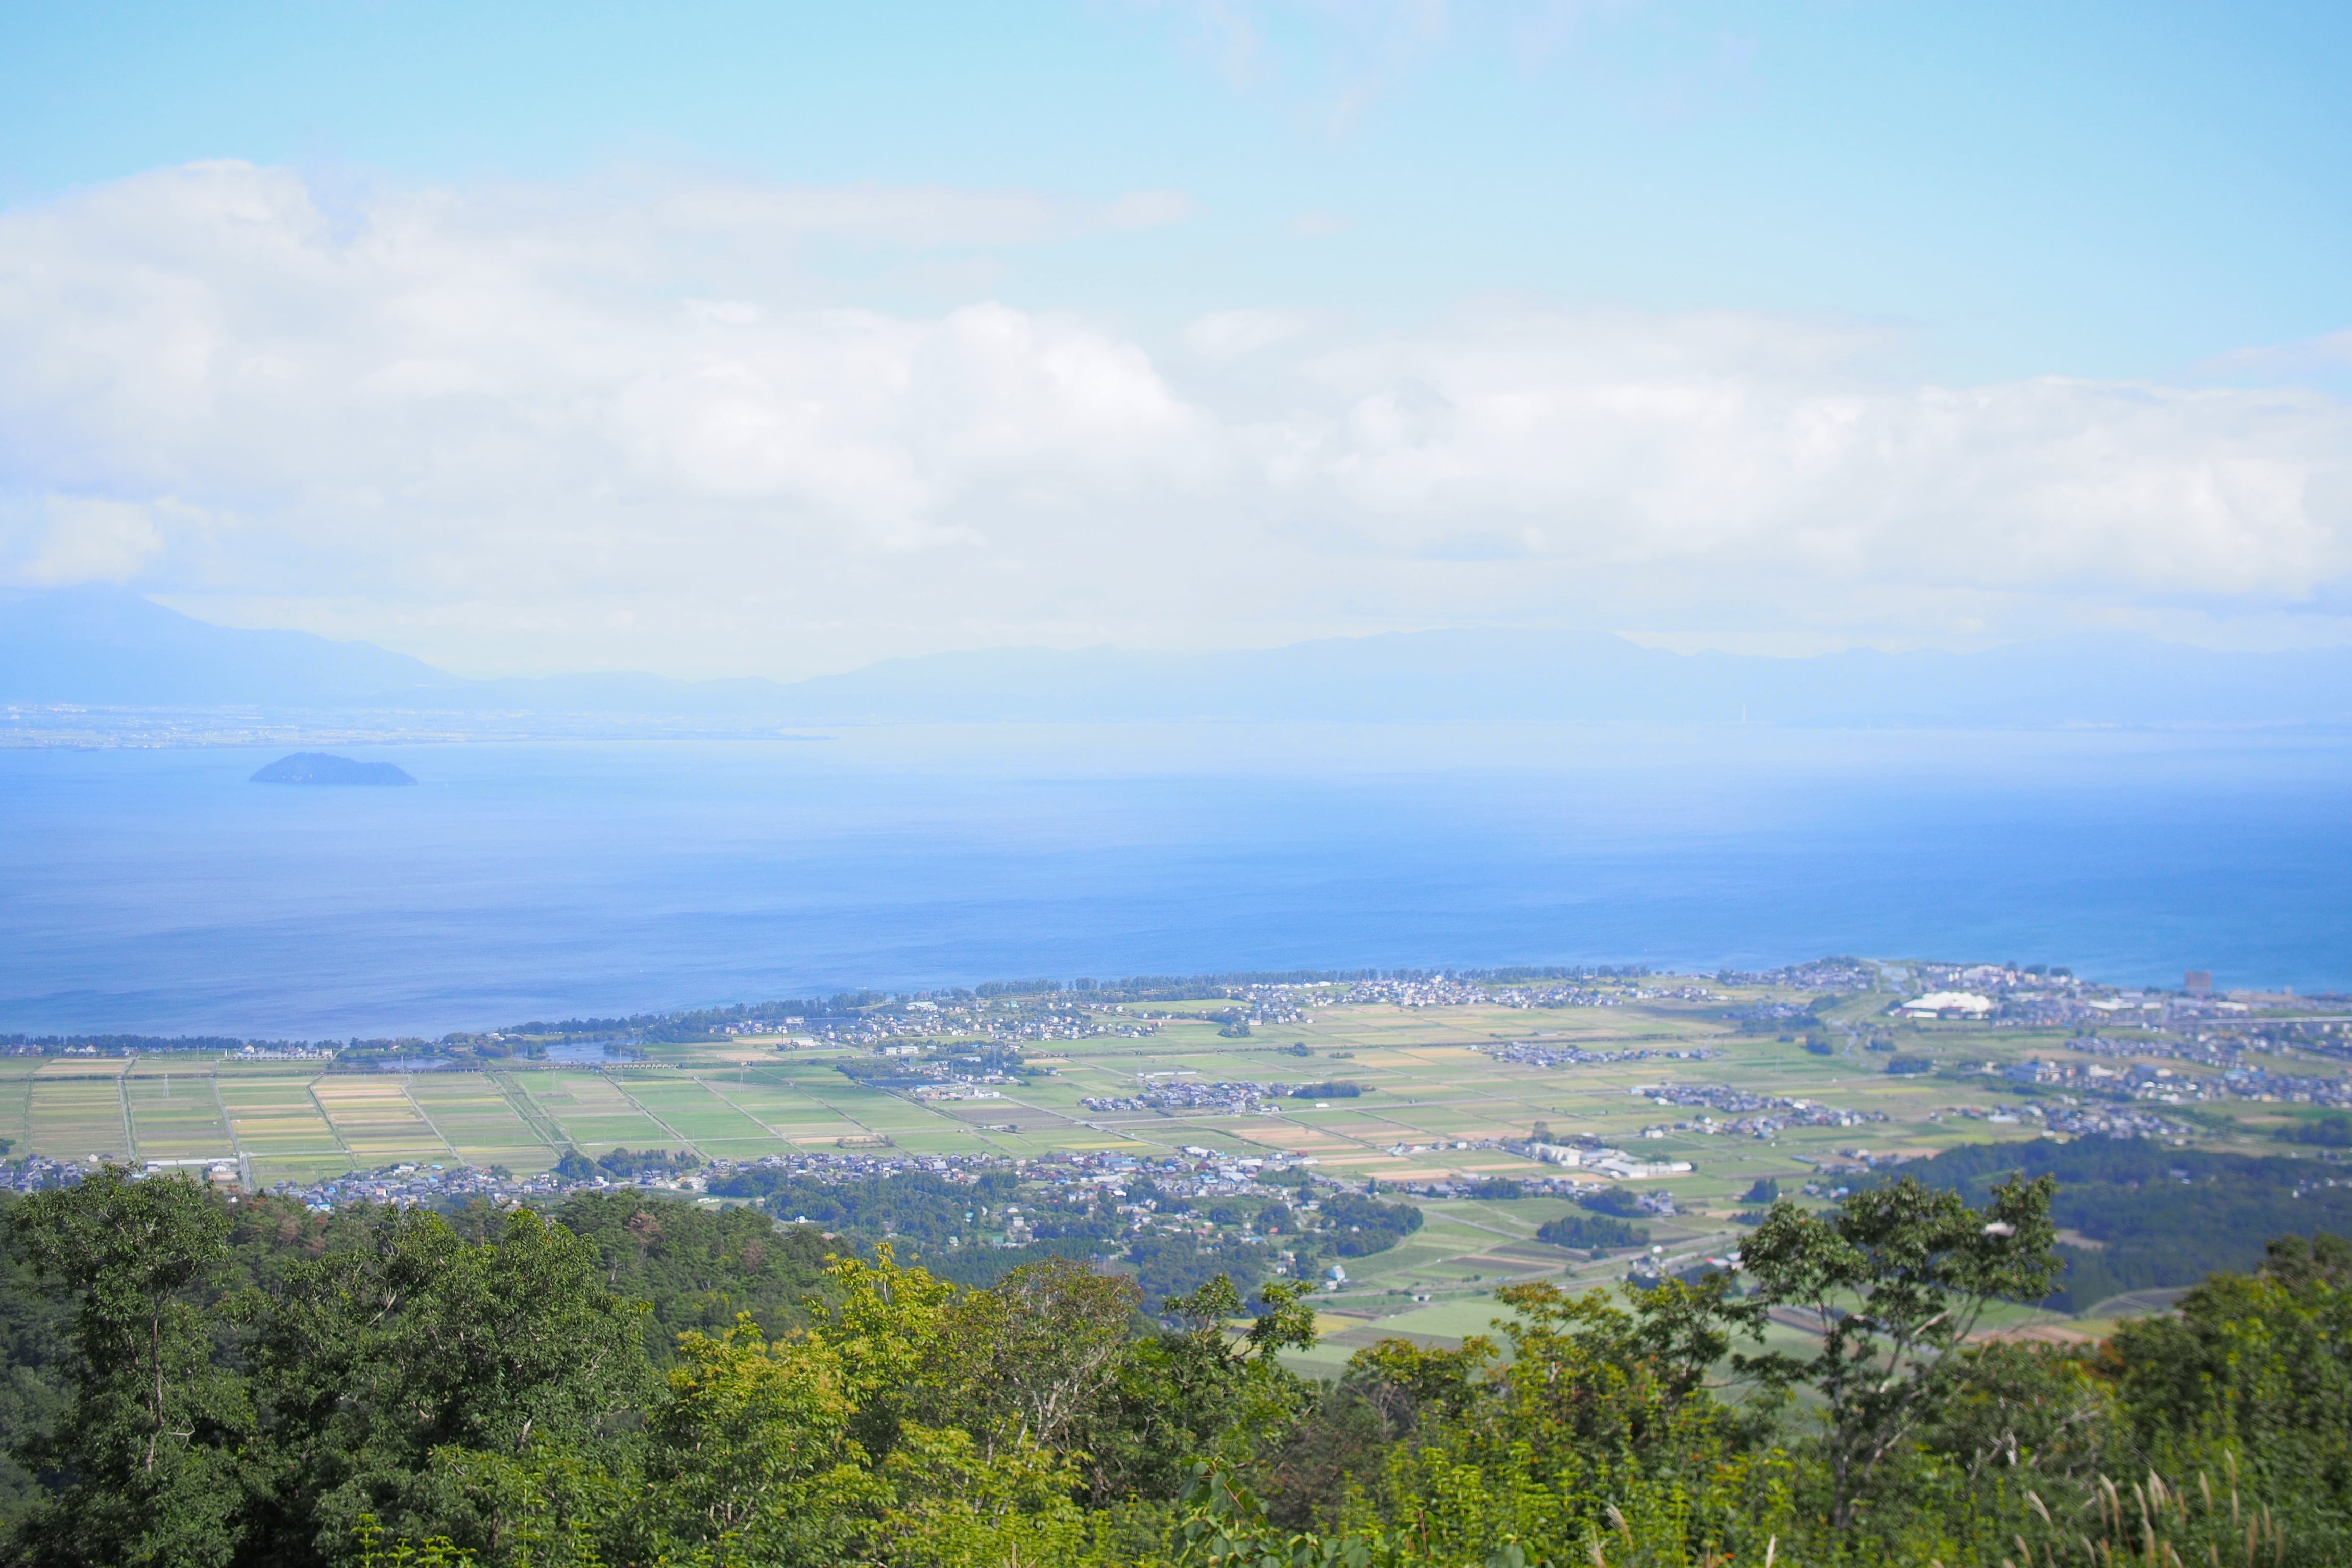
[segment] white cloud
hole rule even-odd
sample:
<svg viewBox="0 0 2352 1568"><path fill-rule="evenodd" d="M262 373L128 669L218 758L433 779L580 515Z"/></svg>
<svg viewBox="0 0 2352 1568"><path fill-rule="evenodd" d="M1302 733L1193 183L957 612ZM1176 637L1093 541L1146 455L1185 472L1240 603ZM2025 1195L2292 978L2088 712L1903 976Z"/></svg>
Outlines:
<svg viewBox="0 0 2352 1568"><path fill-rule="evenodd" d="M1280 459L1292 484L1329 492L1354 526L1389 548L1409 549L1451 521L1520 529L1547 542L1538 551L1633 567L1795 571L1832 585L1896 580L1920 586L2297 596L2347 571L2352 517L2342 503L2352 410L2320 395L2180 389L2046 379L1972 388L1885 386L1843 373L1859 342L1849 334L1751 318L1601 319L1511 312L1459 320L1441 331L1334 356L1316 368L1345 413Z"/></svg>
<svg viewBox="0 0 2352 1568"><path fill-rule="evenodd" d="M124 578L485 669L628 665L788 673L940 647L1043 640L1215 643L1465 620L1582 617L1669 636L1939 637L2172 605L2181 615L2271 616L2336 588L2352 567L2352 410L2317 393L2040 380L1968 388L1907 384L1874 369L1885 343L1853 326L1733 314L1591 314L1492 303L1408 332L1365 334L1293 311L1232 310L1191 322L1171 356L1098 321L981 300L922 314L856 307L794 263L795 246L823 234L904 246L1040 244L1150 218L1158 197L1080 208L1037 197L875 190L813 194L631 181L544 191L381 193L330 216L293 174L216 163L161 172L0 217L0 552L30 581Z"/></svg>
<svg viewBox="0 0 2352 1568"><path fill-rule="evenodd" d="M697 187L667 195L623 188L608 193L607 199L638 197L651 226L668 232L702 231L739 239L760 235L785 241L816 234L909 243L1018 244L1098 232L1154 228L1180 222L1191 216L1191 200L1181 191L1153 190L1127 193L1106 203L1072 202L1025 192L972 192L943 187L864 187L768 189L739 186Z"/></svg>
<svg viewBox="0 0 2352 1568"><path fill-rule="evenodd" d="M1238 310L1207 313L1186 325L1181 333L1182 341L1192 352L1211 360L1226 360L1248 355L1302 336L1318 325L1318 318L1309 312L1275 310Z"/></svg>
<svg viewBox="0 0 2352 1568"><path fill-rule="evenodd" d="M94 583L126 583L135 576L149 559L163 548L163 538L146 506L109 500L70 497L49 497L40 508L42 521L32 553L15 573L21 582L35 586L49 587Z"/></svg>

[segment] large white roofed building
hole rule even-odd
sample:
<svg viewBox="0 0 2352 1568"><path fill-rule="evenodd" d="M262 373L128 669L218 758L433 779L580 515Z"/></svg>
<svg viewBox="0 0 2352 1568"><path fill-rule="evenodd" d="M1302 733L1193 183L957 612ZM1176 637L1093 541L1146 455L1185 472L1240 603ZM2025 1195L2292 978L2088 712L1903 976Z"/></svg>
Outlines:
<svg viewBox="0 0 2352 1568"><path fill-rule="evenodd" d="M1982 1019L1990 1016L1995 1005L1990 998L1971 993L1960 992L1937 992L1928 994L1903 1004L1900 1010L1905 1016L1912 1018Z"/></svg>

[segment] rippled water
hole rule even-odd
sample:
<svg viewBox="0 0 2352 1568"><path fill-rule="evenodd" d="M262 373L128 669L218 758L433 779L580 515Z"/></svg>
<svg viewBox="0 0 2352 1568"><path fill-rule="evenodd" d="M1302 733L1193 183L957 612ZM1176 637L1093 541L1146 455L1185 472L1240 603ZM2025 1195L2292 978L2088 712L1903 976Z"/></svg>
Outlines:
<svg viewBox="0 0 2352 1568"><path fill-rule="evenodd" d="M1754 967L1833 952L2056 962L2116 982L2176 984L2184 967L2212 968L2220 984L2351 988L2352 742L2315 735L2014 734L1463 727L1188 726L850 729L819 740L376 748L420 779L416 789L265 787L244 781L270 753L218 750L0 752L0 1027L314 1036L424 1031L876 986L1207 970L1590 962Z"/></svg>

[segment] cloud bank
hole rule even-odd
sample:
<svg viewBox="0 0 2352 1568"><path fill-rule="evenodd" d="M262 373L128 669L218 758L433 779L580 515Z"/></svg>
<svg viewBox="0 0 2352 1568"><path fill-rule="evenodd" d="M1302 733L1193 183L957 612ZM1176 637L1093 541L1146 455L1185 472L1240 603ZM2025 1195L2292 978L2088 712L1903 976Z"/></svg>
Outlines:
<svg viewBox="0 0 2352 1568"><path fill-rule="evenodd" d="M1885 370L1901 345L1852 324L1727 314L1655 317L1484 301L1407 331L1366 331L1307 312L1240 306L1155 340L1119 321L982 299L926 313L875 308L810 258L818 245L872 245L925 263L1182 221L1181 197L1149 192L1098 205L955 191L794 191L654 182L562 191L393 191L331 202L292 172L216 163L162 171L0 216L0 572L23 584L120 580L225 617L364 637L478 672L625 667L791 676L942 647L1026 643L1205 646L1439 624L1579 622L1686 640L1937 641L2104 621L2332 629L2352 538L2352 407L2316 392L2041 379L1974 387L1924 384Z"/></svg>

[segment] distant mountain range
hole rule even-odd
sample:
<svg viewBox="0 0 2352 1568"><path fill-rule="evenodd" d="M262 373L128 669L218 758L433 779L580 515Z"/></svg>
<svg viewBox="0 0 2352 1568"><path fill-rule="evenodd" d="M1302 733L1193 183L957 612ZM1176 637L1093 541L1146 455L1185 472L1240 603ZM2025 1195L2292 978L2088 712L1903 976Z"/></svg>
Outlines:
<svg viewBox="0 0 2352 1568"><path fill-rule="evenodd" d="M1851 652L1809 658L1669 653L1600 633L1454 629L1310 641L1268 650L1187 653L1021 648L931 655L790 684L751 679L690 683L635 673L471 681L369 644L209 626L121 590L79 588L0 597L0 701L13 705L594 715L803 724L910 721L1231 720L1740 721L1820 727L2352 723L2352 649L2234 655L2139 637L2074 635L1972 654Z"/></svg>
<svg viewBox="0 0 2352 1568"><path fill-rule="evenodd" d="M78 703L101 706L172 707L243 704L320 708L418 700L426 692L452 690L467 683L415 659L361 642L338 642L300 632L241 630L211 626L118 589L75 588L13 595L0 601L0 701L23 704Z"/></svg>

